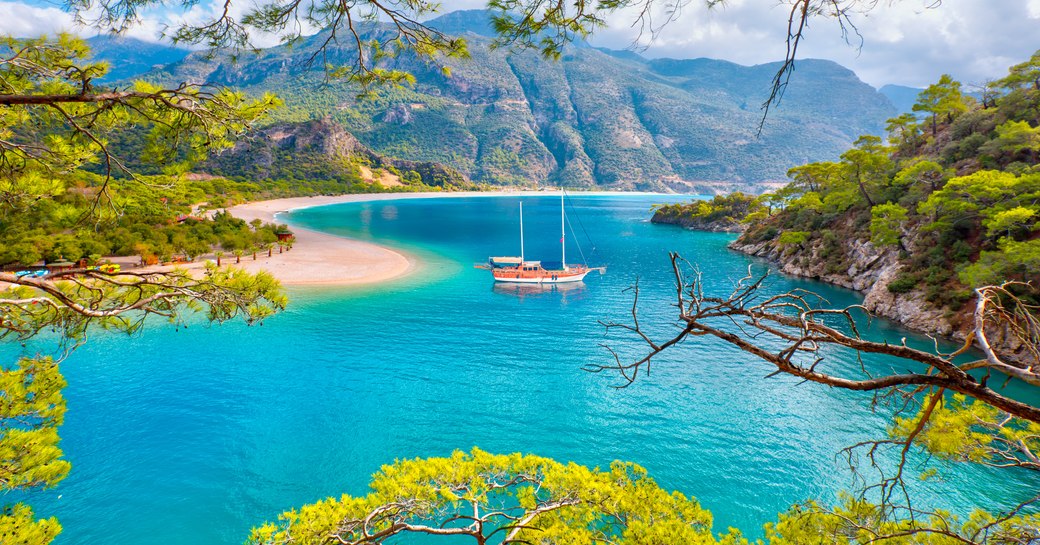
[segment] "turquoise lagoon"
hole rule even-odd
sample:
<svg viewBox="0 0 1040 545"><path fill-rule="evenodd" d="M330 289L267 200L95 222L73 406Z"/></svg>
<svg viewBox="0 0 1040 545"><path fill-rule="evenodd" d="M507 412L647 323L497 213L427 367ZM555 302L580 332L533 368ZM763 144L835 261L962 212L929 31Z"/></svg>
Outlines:
<svg viewBox="0 0 1040 545"><path fill-rule="evenodd" d="M734 525L755 536L778 512L806 497L830 500L854 482L838 451L845 446L884 434L885 416L870 412L870 397L765 375L770 369L711 339L691 341L656 361L651 375L622 390L617 375L583 372L583 366L610 362L603 341L634 357L642 348L630 338L605 332L598 320L626 320L633 295L625 289L640 279L642 319L660 336L670 333L673 291L667 251L674 250L698 264L709 289L723 294L750 266L765 271L766 265L725 249L733 235L692 232L648 223L650 205L679 197L645 196L574 196L570 216L591 264L608 266L606 276L592 275L577 289L530 292L493 286L488 273L471 267L488 256L517 253L518 198L441 198L357 203L301 210L287 218L294 224L392 245L416 255L424 265L415 275L375 288L293 290L290 309L259 326L194 324L184 329L158 324L133 338L98 333L65 364L69 410L61 436L74 472L56 489L28 497L42 515L57 515L65 528L57 544L241 544L250 528L294 506L345 493L364 494L370 474L397 458L435 456L476 446L492 452L529 452L597 467L619 458L643 464L663 487L697 497L714 515L718 532ZM978 505L1013 505L1040 487L1038 478L976 467L942 466L941 479L914 485L925 503L962 512ZM524 195L527 256L558 261L558 199ZM811 288L842 305L857 302L857 295L815 283L776 276L768 289ZM878 322L871 334L898 339L908 333ZM851 360L835 360L833 366L857 365Z"/></svg>

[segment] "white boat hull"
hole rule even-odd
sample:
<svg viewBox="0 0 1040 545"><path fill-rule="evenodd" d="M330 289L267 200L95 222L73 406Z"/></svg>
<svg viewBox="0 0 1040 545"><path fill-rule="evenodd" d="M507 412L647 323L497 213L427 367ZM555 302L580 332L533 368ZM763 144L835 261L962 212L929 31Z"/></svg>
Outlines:
<svg viewBox="0 0 1040 545"><path fill-rule="evenodd" d="M553 277L511 277L504 274L500 276L496 275L494 278L495 282L507 283L542 284L554 284L578 282L583 280L590 271L586 271L581 273L564 276L558 276L554 279Z"/></svg>

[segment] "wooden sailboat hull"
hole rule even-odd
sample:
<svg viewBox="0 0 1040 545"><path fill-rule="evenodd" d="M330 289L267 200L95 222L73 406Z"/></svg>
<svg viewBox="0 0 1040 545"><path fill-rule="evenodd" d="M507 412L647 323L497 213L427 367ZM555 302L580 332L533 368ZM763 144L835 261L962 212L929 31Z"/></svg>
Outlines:
<svg viewBox="0 0 1040 545"><path fill-rule="evenodd" d="M519 270L512 268L501 268L493 270L493 274L495 282L510 283L553 284L563 283L578 282L583 280L590 270L583 267L581 268L574 268L564 271L553 271L541 270L529 271Z"/></svg>

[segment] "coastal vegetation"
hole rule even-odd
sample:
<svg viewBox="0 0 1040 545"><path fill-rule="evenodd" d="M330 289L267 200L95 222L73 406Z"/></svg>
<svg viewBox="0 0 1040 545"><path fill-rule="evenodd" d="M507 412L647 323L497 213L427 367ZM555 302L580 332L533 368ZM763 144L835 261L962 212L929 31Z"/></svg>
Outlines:
<svg viewBox="0 0 1040 545"><path fill-rule="evenodd" d="M791 169L792 184L765 199L781 199L781 211L753 222L735 246L755 253L784 255L785 259L819 275L848 275L857 261L851 240L870 245L879 264L892 264L881 286L893 294L920 299L923 306L938 309L952 332L969 328L975 299L974 288L1011 281L1022 282L1011 289L1028 303L1037 303L1036 282L1040 280L1038 202L1040 183L1037 155L1040 145L1040 90L1030 78L1040 70L1040 54L1012 68L1008 76L989 85L994 94L980 104L961 92L959 83L945 77L924 91L915 107L924 117L902 116L890 120L888 146L876 137L863 137L837 162L813 163Z"/></svg>
<svg viewBox="0 0 1040 545"><path fill-rule="evenodd" d="M982 102L962 93L961 84L945 76L922 92L913 109L921 116L906 114L888 120L888 142L876 136L863 136L836 161L805 164L789 170L790 184L758 198L756 208L733 208L730 215L725 199L660 208L654 220L681 224L710 213L723 214L743 224L744 233L733 245L739 250L776 259L796 273L854 285L855 277L870 274L860 256L869 256L875 276L884 276L881 287L899 296L919 298L923 306L937 309L948 324L945 334L970 328L975 288L1010 281L1033 284L1032 288L1017 284L1011 289L1029 303L1037 303L1036 284L1040 279L1040 200L1040 90L1036 82L1040 61L1039 54L1011 68L1007 77L990 83Z"/></svg>
<svg viewBox="0 0 1040 545"><path fill-rule="evenodd" d="M278 242L277 233L288 232L287 226L268 223L249 224L221 210L232 205L253 200L312 195L437 190L443 188L424 185L421 179L400 175L406 181L396 188L363 181L360 176L350 178L312 179L300 182L293 179L264 179L252 181L218 178L135 174L135 183L106 184L105 178L82 170L66 176L61 190L22 209L0 210L0 270L13 270L55 262L78 262L85 259L92 265L107 257L138 256L143 265L177 260L189 262L217 251L232 253L236 251L255 252Z"/></svg>
<svg viewBox="0 0 1040 545"><path fill-rule="evenodd" d="M278 226L245 225L221 213L208 220L191 218L201 201L215 208L231 199L264 195L265 187L248 181L175 178L216 150L228 150L280 102L272 96L251 97L242 91L183 83L137 83L113 90L96 86L107 67L87 61L85 43L63 35L54 41L5 39L0 81L0 204L6 259L22 264L36 258L71 259L127 250L160 257L179 251L188 257L217 246L228 249L268 242ZM380 543L403 532L472 536L477 542L539 540L580 543L601 540L635 543L747 543L737 532L713 536L710 515L693 500L661 489L638 466L618 462L605 471L528 456L501 456L475 451L468 455L399 462L376 474L371 495L329 500L285 514L281 522L258 527L251 538L258 543ZM781 212L763 220L777 223L776 241L789 247L805 246L813 240L812 220L787 226L781 219L802 210L851 219L880 245L900 246L914 203L937 237L960 229L965 216L982 243L967 279L1032 271L1033 203L1023 199L1004 209L1007 198L1030 186L1036 161L1030 117L996 117L991 139L984 134L977 150L998 141L996 187L1012 187L981 208L955 190L955 180L921 167L920 184L936 186L916 202L893 200L892 160L878 139L865 137L843 159L842 174L811 182L816 189L788 196ZM80 268L33 277L0 271L0 281L14 286L0 293L0 339L27 341L49 331L59 339L59 355L77 346L94 327L133 333L154 316L178 323L186 312L197 312L214 322L240 317L253 324L282 309L287 302L275 279L209 265L199 278L184 272L116 272ZM764 331L796 344L788 353L769 360L783 372L813 379L817 361L808 367L790 362L800 345L843 341L850 350L879 350L933 367L899 386L927 386L906 391L913 419L893 421L891 444L903 451L917 445L949 458L1035 469L1036 408L1004 398L944 358L924 360L897 347L869 345L834 333L815 321L792 322L768 307L748 307L741 298L754 296L753 284L724 303L722 317L750 318ZM962 520L943 512L906 513L889 501L901 481L885 482L879 504L859 495L830 510L809 502L783 515L765 530L771 544L816 542L1019 543L1037 540L1038 518L1020 509L1002 516L979 511ZM24 492L56 486L71 470L60 449L58 430L66 411L59 357L32 356L3 365L0 374L0 490ZM467 42L438 32L379 3L365 3L367 24L388 16L398 27L345 51L344 67L326 66L333 76L348 76L361 85L410 83L416 78L409 70L376 62L409 53L424 61L450 62L468 54ZM331 4L317 10L291 5L255 4L241 23L226 11L212 22L169 29L174 38L215 48L248 46L247 27L284 33L288 43L301 39L289 22L296 14L317 26L337 29L354 5ZM509 42L537 48L548 57L562 57L571 32L588 33L605 14L630 4L612 1L576 15L516 2L494 2L500 11L531 9L530 18L494 17L494 29ZM952 82L941 83L921 109L930 113L930 141L918 123L906 121L913 152L927 148L972 111L961 108ZM0 535L5 543L46 544L61 531L55 518L37 519L29 505L19 502L0 511ZM487 152L489 180L519 177L521 151L536 145L526 134ZM147 2L73 3L104 27L125 28ZM1014 284L1001 291L983 293L996 309L1032 310L1030 299ZM1037 111L1028 87L1010 83L993 108L1017 104L1008 111ZM647 151L651 155L623 154L613 159L623 164L649 158L666 165L640 133L627 149ZM732 207L753 206L742 197L713 203L699 215L729 214ZM145 166L123 160L117 149L141 149L140 158L167 173L150 177ZM699 316L687 321L685 333L714 334ZM109 146L129 133L144 134L143 146ZM328 183L361 189L356 177L329 174ZM273 191L297 190L274 168ZM670 112L632 109L627 115L664 119ZM817 15L827 3L802 0L794 5ZM408 3L417 18L435 10L432 3ZM392 165L411 188L426 180ZM1007 273L1000 252L1025 256ZM775 74L774 94L789 69L790 57ZM942 405L947 389L968 396ZM564 126L556 128L570 143L575 135ZM486 128L490 138L502 138L493 123ZM713 303L692 291L696 305ZM184 222L169 223L180 214L190 215ZM919 190L917 176L906 183ZM982 319L1005 318L983 312Z"/></svg>
<svg viewBox="0 0 1040 545"><path fill-rule="evenodd" d="M615 462L605 471L531 455L495 455L475 449L469 454L457 451L447 458L404 460L385 466L374 476L368 496L332 498L283 514L281 523L270 523L254 530L249 542L258 545L349 543L384 543L399 535L419 534L472 538L475 543L672 543L709 544L715 542L711 532L711 515L694 500L660 488L641 467L628 463Z"/></svg>
<svg viewBox="0 0 1040 545"><path fill-rule="evenodd" d="M686 203L656 206L653 211L652 222L674 224L697 230L738 232L743 230L744 225L750 218L758 218L769 212L768 204L756 197L739 192L723 195L716 195L709 201L700 200Z"/></svg>
<svg viewBox="0 0 1040 545"><path fill-rule="evenodd" d="M0 218L0 266L7 269L28 267L44 263L86 261L95 266L103 257L122 256L139 256L142 263L172 262L175 258L192 261L217 249L230 252L260 248L278 241L276 231L285 231L287 227L270 224L250 225L223 212L201 215L195 205L222 194L246 199L256 191L256 186L222 180L187 183L175 178L141 177L142 185L106 189L119 214L103 210L90 222L95 207L100 181L84 173L80 184L15 214L12 210ZM84 181L93 178L96 186Z"/></svg>
<svg viewBox="0 0 1040 545"><path fill-rule="evenodd" d="M391 542L395 537L422 534L434 536L472 538L474 543L577 543L743 545L751 544L794 545L824 542L839 545L880 542L925 545L960 543L1022 544L1038 538L1039 516L995 517L979 510L962 520L937 511L920 524L909 520L888 520L881 506L849 496L834 511L824 511L812 502L791 509L765 528L766 541L750 541L734 528L716 536L712 531L712 515L691 498L661 489L640 466L615 461L606 471L529 455L494 455L475 449L469 454L457 451L447 458L403 460L383 467L373 478L368 496L332 498L282 514L280 521L255 528L248 543L259 545L373 544Z"/></svg>

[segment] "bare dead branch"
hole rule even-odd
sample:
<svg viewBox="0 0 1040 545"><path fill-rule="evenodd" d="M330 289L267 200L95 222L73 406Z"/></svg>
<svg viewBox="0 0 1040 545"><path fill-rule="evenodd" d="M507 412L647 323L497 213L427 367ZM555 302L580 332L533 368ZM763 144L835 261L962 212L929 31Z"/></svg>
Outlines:
<svg viewBox="0 0 1040 545"><path fill-rule="evenodd" d="M984 368L1040 385L1040 366L1019 367L1003 361L984 345L979 346L987 355L986 360L965 366L955 364L952 357L964 353L964 348L951 355L919 350L906 345L867 340L860 336L854 313L867 313L860 305L835 310L816 306L821 298L803 290L762 297L760 292L765 276L753 281L742 279L726 297L706 296L699 274L684 275L681 257L673 253L671 257L677 290L679 333L663 341L653 340L637 320L638 291L631 311L633 323L602 322L608 331L618 329L634 334L650 350L630 362L624 362L614 350L614 364L587 368L592 371L619 370L630 384L639 369L648 365L655 356L691 336L712 336L738 348L773 366L775 374L786 374L812 382L851 390L883 393L908 388L930 387L960 393L989 404L1012 415L1040 423L1040 408L1005 395L968 373L969 369ZM975 337L977 344L985 340L986 331L998 324L1032 344L1035 352L1038 326L1035 310L1009 291L1009 285L980 288ZM923 365L924 371L855 376L826 369L827 347L846 349L857 355L872 354L893 356L915 365ZM832 317L840 318L848 333L823 322Z"/></svg>

